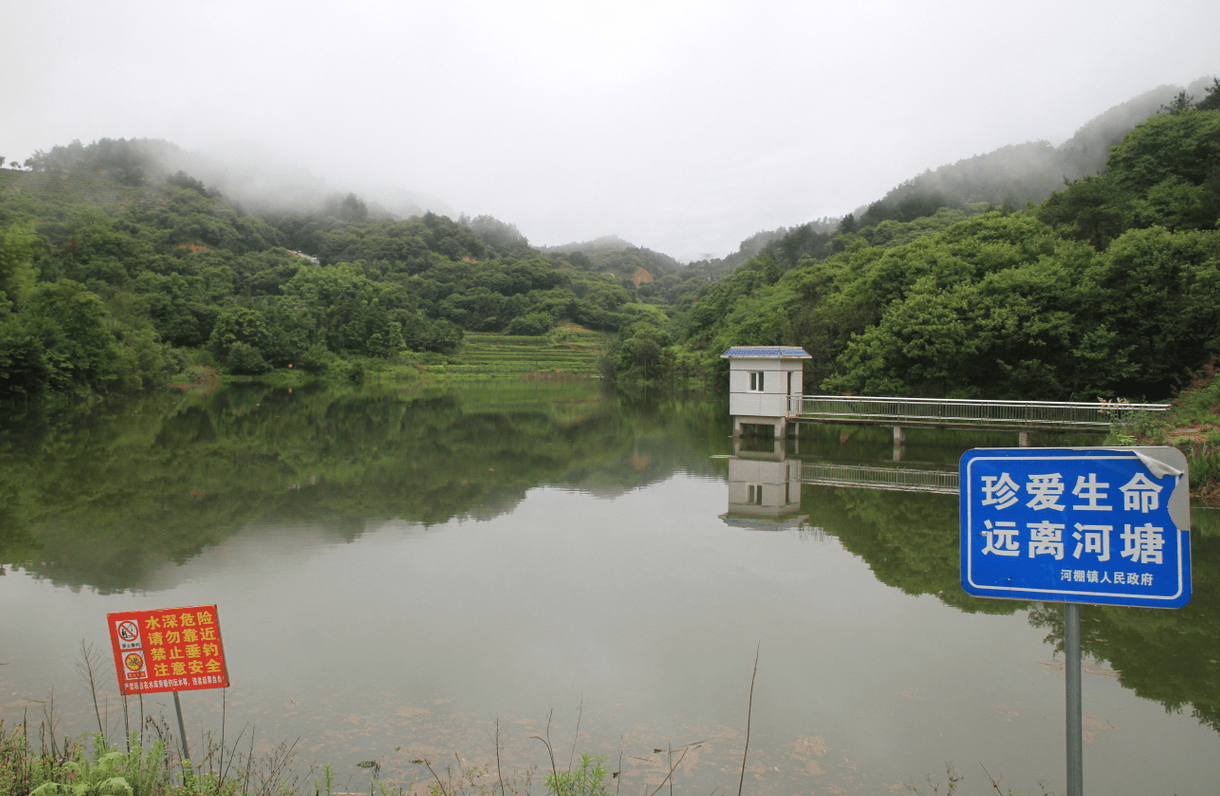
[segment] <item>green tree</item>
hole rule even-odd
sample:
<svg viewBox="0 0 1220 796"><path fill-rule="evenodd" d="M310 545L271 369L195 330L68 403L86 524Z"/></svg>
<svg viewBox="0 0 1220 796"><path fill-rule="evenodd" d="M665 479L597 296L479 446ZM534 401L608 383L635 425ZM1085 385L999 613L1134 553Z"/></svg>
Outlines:
<svg viewBox="0 0 1220 796"><path fill-rule="evenodd" d="M511 335L518 335L535 336L544 335L554 327L554 320L548 313L534 312L511 319L504 333Z"/></svg>
<svg viewBox="0 0 1220 796"><path fill-rule="evenodd" d="M259 350L247 343L239 341L233 344L228 353L226 360L231 372L243 375L253 375L267 372L271 367L264 358Z"/></svg>
<svg viewBox="0 0 1220 796"><path fill-rule="evenodd" d="M342 221L353 222L364 222L368 220L369 214L366 204L360 197L353 193L349 193L341 197L337 195L330 197L326 203L326 214Z"/></svg>
<svg viewBox="0 0 1220 796"><path fill-rule="evenodd" d="M41 340L26 317L0 311L0 401L40 395L50 389L50 371L44 358L45 351Z"/></svg>
<svg viewBox="0 0 1220 796"><path fill-rule="evenodd" d="M1177 177L1192 185L1200 185L1220 170L1220 113L1187 109L1173 115L1155 116L1133 130L1112 150L1107 163L1107 175L1120 186L1130 191L1144 192L1169 178Z"/></svg>
<svg viewBox="0 0 1220 796"><path fill-rule="evenodd" d="M45 245L38 237L30 225L15 225L0 234L0 307L5 302L14 307L20 307L26 304L32 294L38 275L34 262L37 253L45 249Z"/></svg>
<svg viewBox="0 0 1220 796"><path fill-rule="evenodd" d="M1195 105L1196 109L1201 110L1220 110L1220 79L1213 78L1213 85L1206 90L1206 96Z"/></svg>
<svg viewBox="0 0 1220 796"><path fill-rule="evenodd" d="M24 334L18 331L16 343L25 356L26 375L25 392L29 394L48 390L77 394L93 392L128 391L140 388L144 382L139 369L140 357L124 345L116 335L123 325L116 323L99 296L68 280L59 280L53 283L42 283L36 287L22 322Z"/></svg>
<svg viewBox="0 0 1220 796"><path fill-rule="evenodd" d="M1171 115L1177 115L1190 108L1194 107L1193 97L1186 94L1185 90L1181 90L1168 105L1161 105L1159 111L1161 113Z"/></svg>
<svg viewBox="0 0 1220 796"><path fill-rule="evenodd" d="M462 330L450 322L444 319L440 319L428 325L421 345L421 349L441 353L453 353L460 347L463 336Z"/></svg>
<svg viewBox="0 0 1220 796"><path fill-rule="evenodd" d="M649 382L666 378L669 374L674 355L670 349L672 338L667 332L646 321L641 321L633 324L621 334L617 349L615 366L613 370L616 379L622 381L638 381Z"/></svg>
<svg viewBox="0 0 1220 796"><path fill-rule="evenodd" d="M1085 177L1069 184L1066 190L1053 194L1037 211L1038 220L1077 240L1085 241L1098 250L1103 250L1129 227L1134 210L1132 195L1108 175Z"/></svg>
<svg viewBox="0 0 1220 796"><path fill-rule="evenodd" d="M227 361L236 344L243 344L243 352L248 348L258 352L262 357L262 352L269 347L272 341L272 333L265 314L260 310L250 307L235 307L222 312L217 318L208 342L208 346L216 357L223 361ZM243 357L249 358L244 352Z"/></svg>
<svg viewBox="0 0 1220 796"><path fill-rule="evenodd" d="M1140 364L1137 372L1125 386L1132 394L1168 395L1174 380L1183 376L1187 369L1198 369L1220 350L1220 233L1212 231L1173 232L1161 227L1130 230L1114 242L1089 275L1103 291L1096 295L1100 303L1090 311L1118 334L1118 348L1129 350L1131 361Z"/></svg>

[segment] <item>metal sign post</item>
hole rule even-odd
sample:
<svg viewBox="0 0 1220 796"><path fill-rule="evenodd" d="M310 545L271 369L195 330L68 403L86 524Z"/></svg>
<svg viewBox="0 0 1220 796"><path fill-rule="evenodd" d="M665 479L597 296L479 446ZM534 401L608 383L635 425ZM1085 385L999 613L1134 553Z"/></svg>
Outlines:
<svg viewBox="0 0 1220 796"><path fill-rule="evenodd" d="M177 716L180 733L184 761L190 760L190 756L186 734L180 700L178 691L173 691L173 698Z"/></svg>
<svg viewBox="0 0 1220 796"><path fill-rule="evenodd" d="M959 462L961 529L961 580L965 592L980 597L1064 602L1065 630L1068 796L1083 794L1080 661L1080 604L1180 608L1191 597L1189 483L1185 455L1171 447L1059 449L978 449L967 452Z"/></svg>
<svg viewBox="0 0 1220 796"><path fill-rule="evenodd" d="M1083 796L1083 754L1081 661L1080 604L1067 602L1064 606L1065 634L1064 638L1065 660L1066 748L1067 780L1067 796Z"/></svg>

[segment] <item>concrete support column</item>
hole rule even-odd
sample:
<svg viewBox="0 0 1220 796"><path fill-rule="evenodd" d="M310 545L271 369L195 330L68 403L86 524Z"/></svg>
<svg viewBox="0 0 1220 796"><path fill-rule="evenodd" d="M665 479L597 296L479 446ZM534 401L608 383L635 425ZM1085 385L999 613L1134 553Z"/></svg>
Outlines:
<svg viewBox="0 0 1220 796"><path fill-rule="evenodd" d="M892 460L896 462L902 461L904 452L905 432L901 426L893 426L893 449Z"/></svg>
<svg viewBox="0 0 1220 796"><path fill-rule="evenodd" d="M1020 431L1019 434L1019 438L1018 443L1020 448L1026 448L1030 447L1030 439L1028 431Z"/></svg>

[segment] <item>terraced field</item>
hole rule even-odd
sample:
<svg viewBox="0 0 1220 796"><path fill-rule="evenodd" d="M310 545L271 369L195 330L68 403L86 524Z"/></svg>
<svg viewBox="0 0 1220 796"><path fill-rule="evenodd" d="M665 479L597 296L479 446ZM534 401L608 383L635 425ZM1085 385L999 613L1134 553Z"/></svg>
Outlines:
<svg viewBox="0 0 1220 796"><path fill-rule="evenodd" d="M559 373L589 377L597 377L596 363L608 335L573 326L556 328L549 336L518 336L469 332L465 334L462 349L459 353L448 358L447 363L426 366L429 372L468 376L543 373Z"/></svg>

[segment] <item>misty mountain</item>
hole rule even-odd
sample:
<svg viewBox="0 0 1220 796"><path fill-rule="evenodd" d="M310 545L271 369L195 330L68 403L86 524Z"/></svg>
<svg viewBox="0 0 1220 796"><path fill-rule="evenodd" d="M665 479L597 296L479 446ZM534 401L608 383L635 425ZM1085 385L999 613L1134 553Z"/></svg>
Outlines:
<svg viewBox="0 0 1220 796"><path fill-rule="evenodd" d="M267 218L291 214L324 215L342 200L345 194L358 194L371 217L400 220L420 216L429 211L442 215L457 216L448 204L434 197L391 186L343 186L342 191L300 165L281 158L264 148L250 143L236 143L216 151L188 151L170 142L157 139L103 139L86 146L77 140L66 146L55 146L48 152L37 151L25 164L40 171L92 170L132 187L165 179L179 172L189 175L211 191L222 194L244 211Z"/></svg>
<svg viewBox="0 0 1220 796"><path fill-rule="evenodd" d="M566 260L577 268L597 273L608 274L633 283L637 286L683 271L687 266L671 256L633 245L614 234L581 243L572 243L542 248L543 253L565 255Z"/></svg>
<svg viewBox="0 0 1220 796"><path fill-rule="evenodd" d="M460 349L465 332L541 336L561 324L610 333L642 321L666 323L655 274L676 272L680 264L665 255L633 247L615 251L540 254L515 225L487 216L452 218L429 211L402 221L380 214L356 193L313 193L314 210L256 215L198 177L176 167L191 163L175 145L162 141L105 139L86 146L78 142L36 155L25 169L0 169L0 400L135 392L171 381L188 368L218 369L236 375L255 375L283 368L332 379L360 381L367 369L442 362Z"/></svg>
<svg viewBox="0 0 1220 796"><path fill-rule="evenodd" d="M1028 203L1040 204L1069 181L1103 172L1111 149L1131 130L1169 106L1182 94L1197 102L1203 100L1215 82L1213 77L1201 77L1186 87L1161 85L1115 106L1082 125L1069 139L1056 147L1045 140L1009 145L932 169L901 183L880 199L841 218L823 217L798 226L759 231L742 241L737 251L723 257L691 262L692 269L716 280L765 251L775 253L792 268L803 254L820 259L834 252L833 237L846 217L850 219L846 232L888 221L908 222L936 218L915 230L891 237L895 243L934 231L990 207L1022 208ZM570 244L550 250L587 252L630 245L612 235L582 244ZM954 215L943 211L943 207L962 212Z"/></svg>
<svg viewBox="0 0 1220 796"><path fill-rule="evenodd" d="M587 255L595 253L610 251L619 251L629 248L632 244L616 235L607 235L589 241L581 242L575 242L554 246L544 246L541 250L545 253L553 252L564 254L575 252L581 252Z"/></svg>
<svg viewBox="0 0 1220 796"><path fill-rule="evenodd" d="M881 198L841 218L823 217L801 225L760 231L741 241L738 250L721 258L711 258L690 263L690 271L717 280L763 252L773 252L792 268L803 254L820 259L836 251L832 240L838 231L851 232L893 220L904 224L930 218L916 229L869 234L870 243L880 236L895 244L937 230L991 207L1023 208L1027 203L1039 204L1070 181L1103 172L1109 152L1132 129L1173 104L1180 94L1201 102L1213 86L1215 78L1201 77L1186 87L1162 85L1115 106L1082 125L1069 139L1056 147L1045 140L1009 145L932 169L901 183ZM554 251L589 251L629 246L623 239L612 236L583 243L550 248Z"/></svg>
<svg viewBox="0 0 1220 796"><path fill-rule="evenodd" d="M872 205L859 222L849 214L831 236L804 226L796 228L732 272L673 301L676 344L701 352L709 368L729 345L799 345L812 356L805 369L806 386L830 394L1037 400L1086 400L1124 396L1133 400L1160 399L1214 361L1220 346L1220 291L1216 276L1220 258L1220 108L1219 81L1197 103L1179 91L1110 150L1102 172L1081 177L1027 210L995 206L985 201L962 207L937 206L935 193L911 193L885 212L911 212L913 217L877 219ZM1086 132L1101 142L1114 115L1091 124Z"/></svg>
<svg viewBox="0 0 1220 796"><path fill-rule="evenodd" d="M460 348L465 332L538 336L567 323L617 335L603 377L622 379L723 373L718 353L729 345L799 343L816 356L809 375L832 390L1048 396L1160 393L1174 376L1216 349L1213 285L1220 183L1215 164L1220 117L1169 91L1115 109L1084 126L1064 147L1035 144L992 152L1017 177L1024 153L1083 168L1129 120L1162 105L1109 152L1106 170L1054 193L1036 211L1012 210L963 192L1003 184L984 168L938 169L963 178L871 206L863 214L753 234L730 259L689 264L614 237L539 252L513 224L487 216L457 220L432 212L396 221L355 193L339 194L315 182L314 210L260 216L234 204L215 184L181 149L165 141L104 140L38 152L26 169L0 169L0 399L127 392L166 382L194 365L253 375L287 367L333 378L361 378L365 368L442 361ZM1146 255L1164 251L1184 275L1163 278ZM1152 313L1138 303L1163 294L1173 299ZM957 323L940 323L965 309L975 313ZM1162 335L1167 316L1183 329ZM1075 357L1107 366L1089 371ZM1204 102L1220 102L1220 82ZM954 338L954 329L980 329Z"/></svg>
<svg viewBox="0 0 1220 796"><path fill-rule="evenodd" d="M1111 108L1080 127L1072 137L1057 147L1046 141L1015 144L926 171L891 190L878 203L890 208L901 208L904 201L910 204L918 196L934 211L937 206L958 207L978 203L1019 208L1030 202L1039 203L1064 186L1065 182L1100 173L1104 168L1110 151L1128 132L1166 107L1183 91L1198 101L1212 84L1212 78L1199 78L1184 89L1180 86L1162 85ZM907 222L914 216L910 213L886 214L875 204L856 209L854 216L859 220L870 214L876 218L895 217Z"/></svg>
<svg viewBox="0 0 1220 796"><path fill-rule="evenodd" d="M1057 147L1046 141L1015 144L930 170L897 186L881 198L839 219L824 218L790 228L758 233L742 242L739 251L725 258L694 264L713 279L725 276L763 252L776 257L782 271L797 268L804 257L821 260L861 242L871 246L897 246L937 232L974 215L1001 208L1012 210L1043 202L1070 182L1102 173L1112 148L1120 143L1127 134L1147 120L1183 104L1220 102L1219 84L1214 78L1199 78L1186 88L1164 85L1137 96L1102 113L1079 128L1072 137Z"/></svg>
<svg viewBox="0 0 1220 796"><path fill-rule="evenodd" d="M791 228L781 226L773 230L760 231L742 241L737 251L720 259L703 262L710 274L720 274L727 273L751 258L761 253L774 243L783 241L794 233L828 236L836 231L843 219L824 217L799 226Z"/></svg>
<svg viewBox="0 0 1220 796"><path fill-rule="evenodd" d="M356 193L366 203L371 217L400 220L422 215L427 211L456 218L456 213L449 204L435 197L388 185L366 186L352 185L334 186L299 164L281 158L263 147L245 142L227 146L222 150L191 152L175 147L162 158L168 172L185 171L213 187L250 212L264 217L292 213L315 214L338 194Z"/></svg>

